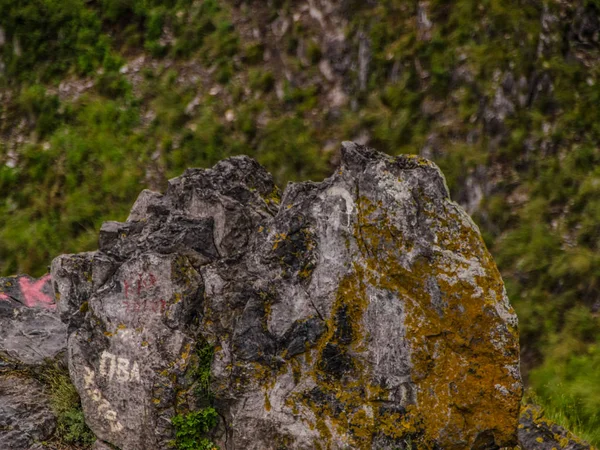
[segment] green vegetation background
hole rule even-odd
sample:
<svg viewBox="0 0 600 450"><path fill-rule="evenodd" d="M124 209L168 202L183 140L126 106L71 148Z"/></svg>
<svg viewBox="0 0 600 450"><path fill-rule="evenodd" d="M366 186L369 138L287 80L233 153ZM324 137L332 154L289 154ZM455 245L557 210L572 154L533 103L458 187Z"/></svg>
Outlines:
<svg viewBox="0 0 600 450"><path fill-rule="evenodd" d="M99 225L105 220L123 220L141 188L164 189L167 180L191 166L207 167L230 155L247 154L260 160L283 186L289 180L323 179L336 163L338 142L368 134L370 145L391 154L420 152L424 147L443 170L455 198L467 201L475 179L484 195L474 215L503 274L510 297L520 317L524 369L535 396L553 416L594 443L600 444L600 139L598 0L576 2L520 0L341 1L337 8L346 21L335 30L317 27L318 21L294 1L143 0L0 0L0 273L43 274L54 255L94 249ZM346 101L334 106L329 96L336 84L323 75L322 60L343 61L347 55L352 62L338 78L348 87ZM339 53L325 55L325 32L343 34L346 43ZM361 90L360 52L371 54ZM283 27L287 30L275 39L267 30ZM83 85L81 95L71 94Z"/></svg>

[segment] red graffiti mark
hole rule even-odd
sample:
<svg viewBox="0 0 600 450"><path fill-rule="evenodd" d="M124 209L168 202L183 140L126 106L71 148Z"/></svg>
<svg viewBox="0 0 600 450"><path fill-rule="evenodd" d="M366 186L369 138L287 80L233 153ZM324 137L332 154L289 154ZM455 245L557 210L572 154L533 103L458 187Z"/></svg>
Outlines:
<svg viewBox="0 0 600 450"><path fill-rule="evenodd" d="M48 274L36 281L31 281L25 277L20 278L19 281L20 289L24 299L24 304L29 307L40 305L48 309L55 309L56 307L53 298L43 292L42 289L46 283L50 278L50 274Z"/></svg>
<svg viewBox="0 0 600 450"><path fill-rule="evenodd" d="M127 312L134 312L136 313L145 311L162 312L166 311L166 301L162 299L156 300L152 298L156 293L155 287L157 282L155 275L151 273L142 273L137 274L136 278L123 281L123 288L125 299L123 302Z"/></svg>
<svg viewBox="0 0 600 450"><path fill-rule="evenodd" d="M135 292L138 297L145 291L156 285L156 277L151 273L139 273L137 279L133 281L132 285L126 280L123 281L124 287L125 299L129 298L130 292L130 288L133 287L135 288Z"/></svg>
<svg viewBox="0 0 600 450"><path fill-rule="evenodd" d="M7 295L4 293L0 293L0 301L8 301L9 299L8 295Z"/></svg>
<svg viewBox="0 0 600 450"><path fill-rule="evenodd" d="M148 289L156 284L156 280L155 276L151 273L145 274L141 273L138 275L137 286L137 294L140 295L141 291L147 289Z"/></svg>
<svg viewBox="0 0 600 450"><path fill-rule="evenodd" d="M163 298L158 301L152 302L151 304L151 308L152 312L164 312L166 309L166 302Z"/></svg>
<svg viewBox="0 0 600 450"><path fill-rule="evenodd" d="M163 298L159 300L130 300L122 302L126 308L126 312L142 312L140 311L164 312L166 309L166 302Z"/></svg>

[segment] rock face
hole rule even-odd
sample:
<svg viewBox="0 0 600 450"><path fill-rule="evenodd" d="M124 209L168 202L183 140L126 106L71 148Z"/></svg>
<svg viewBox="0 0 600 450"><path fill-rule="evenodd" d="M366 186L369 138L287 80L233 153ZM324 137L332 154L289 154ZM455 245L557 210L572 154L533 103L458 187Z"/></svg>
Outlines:
<svg viewBox="0 0 600 450"><path fill-rule="evenodd" d="M37 442L44 440L51 436L56 425L56 419L49 405L49 400L39 382L25 377L13 375L1 375L0 380L0 449L21 450L28 449Z"/></svg>
<svg viewBox="0 0 600 450"><path fill-rule="evenodd" d="M53 359L62 351L66 350L67 329L55 312L56 306L52 285L49 274L37 280L25 275L16 277L0 278L0 353L9 359L25 364L36 364L41 363L46 359Z"/></svg>
<svg viewBox="0 0 600 450"><path fill-rule="evenodd" d="M222 449L318 448L401 449L494 449L515 444L522 385L519 370L517 320L507 298L501 278L472 220L449 198L443 177L435 165L421 158L402 156L392 158L353 143L344 143L341 167L326 181L289 184L280 200L270 175L249 157L233 157L208 170L190 170L170 182L165 195L143 191L125 223L109 222L101 228L98 253L59 256L51 266L62 317L69 322L69 360L71 376L80 394L88 424L100 438L125 450L166 448L174 433L170 418L200 408L205 401L198 378L199 350L208 343L214 347L210 388L220 422L212 438Z"/></svg>
<svg viewBox="0 0 600 450"><path fill-rule="evenodd" d="M528 405L522 408L518 431L519 443L522 449L527 450L592 450L591 446L575 436L570 432L557 424L545 418L543 411L539 406Z"/></svg>
<svg viewBox="0 0 600 450"><path fill-rule="evenodd" d="M0 278L0 448L13 450L28 449L36 442L42 441L52 435L56 424L56 419L50 407L48 398L41 383L27 376L26 370L58 357L66 350L67 338L67 328L58 316L50 277L47 275L37 280L26 276Z"/></svg>

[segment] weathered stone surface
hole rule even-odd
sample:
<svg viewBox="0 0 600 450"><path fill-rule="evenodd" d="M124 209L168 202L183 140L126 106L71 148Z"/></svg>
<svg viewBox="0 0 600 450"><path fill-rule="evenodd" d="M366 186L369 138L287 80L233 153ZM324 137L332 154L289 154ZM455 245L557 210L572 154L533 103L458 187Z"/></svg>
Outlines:
<svg viewBox="0 0 600 450"><path fill-rule="evenodd" d="M30 378L16 375L0 375L0 449L15 450L30 449L36 442L49 438L53 432L56 422L55 416L49 406L49 402L40 383Z"/></svg>
<svg viewBox="0 0 600 450"><path fill-rule="evenodd" d="M91 448L91 450L113 450L113 447L99 440L98 440L96 441L95 441Z"/></svg>
<svg viewBox="0 0 600 450"><path fill-rule="evenodd" d="M520 446L522 450L591 450L591 446L577 437L567 430L553 422L545 418L543 411L539 406L527 405L522 408L519 424L518 435Z"/></svg>
<svg viewBox="0 0 600 450"><path fill-rule="evenodd" d="M57 313L53 290L49 274L37 280L24 275L16 277L0 278L0 354L12 360L25 364L35 364L42 363L47 357L51 359L66 349L67 328L61 321Z"/></svg>
<svg viewBox="0 0 600 450"><path fill-rule="evenodd" d="M224 449L312 448L491 449L515 444L521 390L516 317L506 298L502 280L471 219L449 198L442 175L434 164L416 157L389 157L353 143L344 143L341 167L327 181L289 184L280 200L270 175L250 158L236 157L223 161L210 170L191 170L171 181L165 195L142 192L127 222L104 224L100 234L100 248L97 253L61 256L51 264L62 317L70 321L69 360L72 378L81 396L89 427L102 439L126 450L164 448L173 435L170 417L201 407L195 392L196 347L207 341L215 347L211 387L221 420L213 439Z"/></svg>
<svg viewBox="0 0 600 450"><path fill-rule="evenodd" d="M25 369L43 364L47 360L61 357L67 347L67 328L57 313L52 286L49 274L37 280L25 275L0 279L0 449L20 450L34 448L35 442L48 438L54 430L56 420L42 385L37 381L27 376Z"/></svg>

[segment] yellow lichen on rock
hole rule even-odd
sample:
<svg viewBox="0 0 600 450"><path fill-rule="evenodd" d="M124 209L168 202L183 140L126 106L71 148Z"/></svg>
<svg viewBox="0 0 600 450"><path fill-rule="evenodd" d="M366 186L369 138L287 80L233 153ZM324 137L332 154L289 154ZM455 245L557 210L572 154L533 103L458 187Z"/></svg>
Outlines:
<svg viewBox="0 0 600 450"><path fill-rule="evenodd" d="M359 217L355 235L360 247L366 249L369 283L383 287L394 293L406 308L406 338L410 344L413 367L411 376L417 390L416 403L409 414L414 422L420 424L424 442L435 442L446 449L472 448L480 431L491 430L494 440L502 446L514 441L521 388L518 377L518 350L516 328L497 315L496 306L505 299L502 280L476 229L464 220L449 202L438 205L436 213L429 214L429 227L435 234L434 252L424 257L417 257L408 268L399 261L398 254L411 252L413 244L408 242L389 216L366 198L359 200ZM431 282L438 288L442 313L432 307ZM497 339L514 341L507 345ZM507 314L514 314L508 305Z"/></svg>

